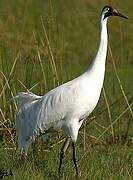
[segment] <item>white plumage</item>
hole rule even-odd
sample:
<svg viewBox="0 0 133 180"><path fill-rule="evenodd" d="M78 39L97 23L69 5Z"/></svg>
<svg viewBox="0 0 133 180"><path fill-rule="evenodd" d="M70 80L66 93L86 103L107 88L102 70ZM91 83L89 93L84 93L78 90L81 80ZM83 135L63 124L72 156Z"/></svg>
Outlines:
<svg viewBox="0 0 133 180"><path fill-rule="evenodd" d="M92 63L86 72L80 76L50 91L43 96L37 96L31 93L20 93L14 98L18 100L18 111L16 121L18 132L18 140L20 149L26 153L27 153L29 146L34 139L41 133L45 133L48 129L52 128L56 130L61 129L65 132L67 136L71 138L72 142L76 142L78 134L79 129L82 124L84 119L89 116L89 115L94 109L98 102L103 84L105 71L105 64L107 48L107 26L106 28L107 21L107 17L114 15L125 17L109 6L105 6L102 11L101 18L101 38L99 48L97 54ZM77 168L76 163L74 159L75 167ZM113 15L113 12L118 13ZM76 168L76 172L78 173L77 169ZM61 161L60 164L61 167Z"/></svg>
<svg viewBox="0 0 133 180"><path fill-rule="evenodd" d="M63 129L69 137L70 136L73 141L76 142L78 131L83 121L92 111L97 104L102 86L103 78L103 73L99 73L99 83L96 83L96 79L90 77L90 73L87 72L79 77L56 88L52 90L43 96L42 97L34 95L34 96L30 93L20 93L16 96L20 98L19 106L19 110L17 114L17 126L19 133L19 147L27 152L28 148L30 144L40 132L42 133L52 127L54 130ZM93 93L95 95L93 98Z"/></svg>

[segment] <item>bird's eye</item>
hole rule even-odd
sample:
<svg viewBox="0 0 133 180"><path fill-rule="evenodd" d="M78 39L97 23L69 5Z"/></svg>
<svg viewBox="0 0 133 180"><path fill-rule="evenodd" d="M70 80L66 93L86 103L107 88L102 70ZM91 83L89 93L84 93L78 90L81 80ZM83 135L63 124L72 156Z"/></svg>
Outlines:
<svg viewBox="0 0 133 180"><path fill-rule="evenodd" d="M104 13L105 15L109 13L110 8L106 7L104 11Z"/></svg>
<svg viewBox="0 0 133 180"><path fill-rule="evenodd" d="M105 13L109 11L109 8L106 8Z"/></svg>

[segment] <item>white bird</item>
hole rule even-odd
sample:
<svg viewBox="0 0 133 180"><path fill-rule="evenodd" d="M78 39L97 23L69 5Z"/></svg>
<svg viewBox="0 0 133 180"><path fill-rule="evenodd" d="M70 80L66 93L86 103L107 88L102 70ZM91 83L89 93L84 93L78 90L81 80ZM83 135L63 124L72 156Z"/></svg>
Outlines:
<svg viewBox="0 0 133 180"><path fill-rule="evenodd" d="M127 19L127 17L123 15L116 10L110 6L106 6L102 9L100 21L101 25L101 33L100 44L96 55L92 63L87 71L78 77L50 91L43 96L37 96L31 93L26 93L20 92L15 98L18 102L18 110L16 118L16 122L18 133L18 143L20 148L23 153L23 151L27 154L28 149L30 145L40 133L44 133L52 128L56 130L62 129L66 133L67 137L65 142L61 150L60 157L59 171L60 173L63 158L68 147L71 141L73 149L73 159L75 167L76 173L78 175L78 169L76 161L75 152L75 145L77 138L79 130L83 122L95 108L98 102L103 84L105 71L105 65L107 49L107 21L108 17L113 16L119 16Z"/></svg>

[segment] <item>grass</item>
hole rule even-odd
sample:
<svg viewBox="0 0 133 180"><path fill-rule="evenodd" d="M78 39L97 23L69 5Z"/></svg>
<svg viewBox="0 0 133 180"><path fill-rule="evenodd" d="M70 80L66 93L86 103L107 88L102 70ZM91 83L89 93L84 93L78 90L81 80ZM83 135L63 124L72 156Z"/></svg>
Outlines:
<svg viewBox="0 0 133 180"><path fill-rule="evenodd" d="M27 160L21 161L19 152L17 146L17 136L15 130L15 118L16 106L9 103L9 98L21 91L25 91L29 90L37 94L42 95L51 89L77 76L86 70L96 52L99 41L99 26L98 21L100 10L108 2L104 0L98 0L90 2L85 0L59 1L43 0L35 1L29 0L25 2L18 0L11 1L7 0L2 0L0 3L0 94L0 170L9 172L11 169L13 176L5 177L6 179L77 179L74 173L71 148L67 152L64 162L63 172L60 178L58 174L59 152L64 139L64 134L60 133L57 136L51 135L48 142L44 142L41 138L37 139L36 143L30 148ZM106 68L106 74L104 86L98 106L81 128L77 143L77 154L80 173L79 179L133 179L133 127L132 123L133 117L132 109L133 103L132 63L133 55L132 51L133 47L132 24L132 0L127 0L125 5L122 2L113 0L112 5L119 9L130 17L129 21L125 21L114 17L109 23L109 47Z"/></svg>
<svg viewBox="0 0 133 180"><path fill-rule="evenodd" d="M78 163L80 170L80 174L79 179L132 179L133 173L133 163L132 154L133 152L131 143L126 144L118 143L113 145L109 144L94 145L93 141L93 147L89 147L89 143L87 139L86 151L84 152L83 148L83 144L79 140L77 144L77 149ZM45 143L43 148L39 143L35 144L36 153L31 151L29 155L27 160L22 162L18 160L19 158L18 154L12 150L5 149L4 153L1 149L1 167L5 167L8 171L11 169L14 175L13 177L10 177L10 179L31 179L29 178L36 179L60 179L57 172L59 160L58 158L59 150L59 146L56 145L52 150L46 150ZM63 172L61 179L68 179L75 178L74 175L73 163L71 159L71 150L70 148L66 155L66 159L64 161L64 165L62 170Z"/></svg>

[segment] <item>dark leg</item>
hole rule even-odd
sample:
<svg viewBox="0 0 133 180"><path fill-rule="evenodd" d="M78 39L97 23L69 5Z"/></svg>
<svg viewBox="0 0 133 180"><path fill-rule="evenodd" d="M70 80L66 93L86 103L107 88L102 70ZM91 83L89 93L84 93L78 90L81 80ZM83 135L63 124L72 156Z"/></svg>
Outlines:
<svg viewBox="0 0 133 180"><path fill-rule="evenodd" d="M62 162L63 159L65 155L65 153L70 143L70 138L67 138L64 143L61 149L60 156L60 160L59 169L59 173L60 173Z"/></svg>
<svg viewBox="0 0 133 180"><path fill-rule="evenodd" d="M76 143L72 142L73 152L73 160L76 172L77 176L78 174L78 169L76 161L75 146L75 144Z"/></svg>

